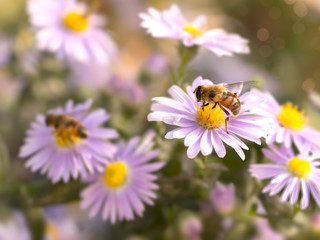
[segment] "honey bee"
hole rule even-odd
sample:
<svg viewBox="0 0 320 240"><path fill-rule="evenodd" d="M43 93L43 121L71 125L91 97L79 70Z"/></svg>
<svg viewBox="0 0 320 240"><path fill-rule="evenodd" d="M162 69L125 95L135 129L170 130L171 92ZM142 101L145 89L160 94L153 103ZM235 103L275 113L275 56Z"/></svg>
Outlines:
<svg viewBox="0 0 320 240"><path fill-rule="evenodd" d="M227 134L228 130L227 124L230 118L230 111L235 118L240 114L241 108L241 104L238 98L238 93L239 95L244 88L248 89L258 83L255 81L246 81L244 82L240 82L231 84L227 84L217 85L215 84L206 86L202 85L198 86L194 91L197 101L197 102L201 102L204 104L200 107L204 110L204 107L212 104L213 106L209 113L218 105L224 112L227 116L225 120L225 126Z"/></svg>
<svg viewBox="0 0 320 240"><path fill-rule="evenodd" d="M45 120L46 125L50 127L52 127L56 130L65 130L77 137L80 138L84 139L88 137L88 132L86 128L80 123L69 115L61 114L47 114Z"/></svg>

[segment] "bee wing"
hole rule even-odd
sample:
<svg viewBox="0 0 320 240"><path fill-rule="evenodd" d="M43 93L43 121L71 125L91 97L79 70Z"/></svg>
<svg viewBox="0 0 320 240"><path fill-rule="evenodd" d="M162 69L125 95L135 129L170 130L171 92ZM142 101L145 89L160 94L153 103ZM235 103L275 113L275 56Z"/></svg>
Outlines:
<svg viewBox="0 0 320 240"><path fill-rule="evenodd" d="M229 84L222 84L226 89L233 93L237 93L238 97L240 95L243 90L244 92L248 90L254 86L259 82L256 81L243 81L241 82Z"/></svg>

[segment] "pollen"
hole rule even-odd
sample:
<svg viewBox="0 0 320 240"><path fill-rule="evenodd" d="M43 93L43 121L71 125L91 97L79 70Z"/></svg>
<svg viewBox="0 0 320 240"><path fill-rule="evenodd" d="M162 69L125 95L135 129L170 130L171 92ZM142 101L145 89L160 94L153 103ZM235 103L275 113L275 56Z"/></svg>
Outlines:
<svg viewBox="0 0 320 240"><path fill-rule="evenodd" d="M85 16L82 15L75 12L69 12L64 18L64 23L66 27L74 31L81 31L85 30L88 26L88 22Z"/></svg>
<svg viewBox="0 0 320 240"><path fill-rule="evenodd" d="M55 225L49 222L49 223L46 224L45 229L45 234L47 237L48 238L52 240L57 240L61 239L61 237L57 228Z"/></svg>
<svg viewBox="0 0 320 240"><path fill-rule="evenodd" d="M187 25L182 29L187 32L193 37L197 37L202 35L203 33L203 31L202 30L198 28L193 25Z"/></svg>
<svg viewBox="0 0 320 240"><path fill-rule="evenodd" d="M107 166L105 171L104 182L108 187L113 188L117 188L123 186L126 182L128 175L127 167L124 162L119 161L117 162L111 163Z"/></svg>
<svg viewBox="0 0 320 240"><path fill-rule="evenodd" d="M278 115L278 119L280 123L282 126L290 129L296 131L302 130L304 125L307 121L307 117L306 119L302 112L299 112L298 107L293 105L293 104L289 102L281 106L281 109L279 114Z"/></svg>
<svg viewBox="0 0 320 240"><path fill-rule="evenodd" d="M212 110L213 105L208 105L203 109L197 106L198 110L196 118L197 118L198 124L202 127L206 129L213 129L218 128L225 125L225 116L220 107L218 106L217 106L213 109Z"/></svg>
<svg viewBox="0 0 320 240"><path fill-rule="evenodd" d="M296 157L295 157L289 161L289 167L288 165L289 172L293 175L299 177L297 178L301 178L305 179L308 178L311 172L311 169L310 164L308 161L300 159Z"/></svg>
<svg viewBox="0 0 320 240"><path fill-rule="evenodd" d="M61 147L68 147L72 146L76 143L80 141L81 141L81 139L75 131L75 129L71 128L63 128L55 130L54 134L56 143Z"/></svg>

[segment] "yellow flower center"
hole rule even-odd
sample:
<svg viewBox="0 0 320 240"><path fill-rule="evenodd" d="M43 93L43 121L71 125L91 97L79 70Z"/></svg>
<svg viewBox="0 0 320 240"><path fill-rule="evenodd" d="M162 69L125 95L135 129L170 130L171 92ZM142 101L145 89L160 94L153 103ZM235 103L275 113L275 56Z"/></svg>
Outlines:
<svg viewBox="0 0 320 240"><path fill-rule="evenodd" d="M61 238L61 237L57 228L54 224L50 223L47 223L45 227L45 231L46 239L55 240L60 240Z"/></svg>
<svg viewBox="0 0 320 240"><path fill-rule="evenodd" d="M182 29L187 32L191 35L193 36L191 37L197 37L202 35L203 33L203 31L202 30L198 28L193 25L187 25Z"/></svg>
<svg viewBox="0 0 320 240"><path fill-rule="evenodd" d="M307 179L311 171L310 162L309 162L305 160L300 159L296 157L295 157L289 161L289 167L288 165L289 172L293 175L298 176L296 177Z"/></svg>
<svg viewBox="0 0 320 240"><path fill-rule="evenodd" d="M127 165L126 167L125 163L119 161L117 162L108 164L105 171L104 182L108 187L113 188L117 188L125 184L128 176Z"/></svg>
<svg viewBox="0 0 320 240"><path fill-rule="evenodd" d="M220 108L221 107L217 106L213 109L212 110L213 105L207 105L202 111L202 108L197 106L198 111L197 114L196 118L200 126L206 129L211 129L218 128L225 125L225 118L224 114Z"/></svg>
<svg viewBox="0 0 320 240"><path fill-rule="evenodd" d="M307 120L304 116L302 112L299 112L297 106L295 106L291 103L289 102L281 106L281 110L279 114L278 115L278 119L281 125L292 130L297 131L302 129L304 124L308 121Z"/></svg>
<svg viewBox="0 0 320 240"><path fill-rule="evenodd" d="M79 135L75 128L63 128L59 129L56 129L54 133L55 139L57 144L61 147L69 147L82 140Z"/></svg>
<svg viewBox="0 0 320 240"><path fill-rule="evenodd" d="M64 18L64 23L66 27L74 31L82 31L86 29L88 25L88 21L87 21L86 17L78 13L74 12L69 12Z"/></svg>

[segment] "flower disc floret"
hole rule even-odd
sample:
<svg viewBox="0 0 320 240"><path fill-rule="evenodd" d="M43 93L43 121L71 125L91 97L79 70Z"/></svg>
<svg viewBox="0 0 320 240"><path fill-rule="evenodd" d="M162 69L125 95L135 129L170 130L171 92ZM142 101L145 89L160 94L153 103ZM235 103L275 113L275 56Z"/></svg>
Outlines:
<svg viewBox="0 0 320 240"><path fill-rule="evenodd" d="M224 114L221 109L221 108L217 106L213 109L212 110L213 105L209 105L203 108L203 109L198 106L197 107L198 111L197 112L197 118L198 124L202 127L206 129L211 129L220 128L220 127L225 125L225 118Z"/></svg>
<svg viewBox="0 0 320 240"><path fill-rule="evenodd" d="M82 139L78 136L73 129L67 128L63 128L61 129L56 129L53 134L54 135L56 144L60 147L64 148L68 148L75 145L75 144L79 143Z"/></svg>
<svg viewBox="0 0 320 240"><path fill-rule="evenodd" d="M202 30L198 27L195 26L191 24L187 24L189 25L185 25L183 29L183 30L187 32L193 37L198 37L202 35L203 34L203 30Z"/></svg>
<svg viewBox="0 0 320 240"><path fill-rule="evenodd" d="M104 182L108 187L113 188L117 188L123 186L126 182L128 175L127 167L125 163L120 161L119 162L111 163L106 167L104 178Z"/></svg>
<svg viewBox="0 0 320 240"><path fill-rule="evenodd" d="M305 160L300 159L297 157L295 157L290 160L288 165L288 169L291 174L300 178L304 178L304 179L308 178L309 174L310 174L311 170L310 162Z"/></svg>
<svg viewBox="0 0 320 240"><path fill-rule="evenodd" d="M281 106L281 109L279 115L278 113L278 118L281 125L295 131L298 131L303 129L303 125L305 124L307 120L304 116L302 112L299 112L298 107L293 105L293 104L289 102Z"/></svg>
<svg viewBox="0 0 320 240"><path fill-rule="evenodd" d="M88 22L85 16L82 15L76 12L69 12L64 18L64 23L67 28L74 31L81 31L85 30L88 26Z"/></svg>

